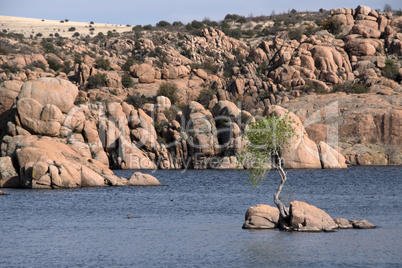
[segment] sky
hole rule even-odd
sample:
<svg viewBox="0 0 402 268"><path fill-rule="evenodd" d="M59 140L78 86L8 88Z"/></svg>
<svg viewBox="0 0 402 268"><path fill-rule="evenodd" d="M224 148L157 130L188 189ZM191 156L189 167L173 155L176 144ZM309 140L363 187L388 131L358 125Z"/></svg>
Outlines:
<svg viewBox="0 0 402 268"><path fill-rule="evenodd" d="M0 15L43 19L52 20L60 20L69 19L70 21L85 22L107 23L125 25L145 25L149 24L154 25L161 20L165 20L171 23L175 21L179 21L186 23L196 20L202 20L206 18L216 21L223 20L226 14L236 14L248 17L249 16L270 15L273 10L276 14L286 12L292 9L299 11L317 11L321 8L328 10L343 7L355 8L360 4L376 9L383 9L385 4L389 4L393 9L397 10L402 9L402 0L387 0L383 1L375 0L338 0L334 1L318 0L242 0L158 0L80 0L0 0Z"/></svg>

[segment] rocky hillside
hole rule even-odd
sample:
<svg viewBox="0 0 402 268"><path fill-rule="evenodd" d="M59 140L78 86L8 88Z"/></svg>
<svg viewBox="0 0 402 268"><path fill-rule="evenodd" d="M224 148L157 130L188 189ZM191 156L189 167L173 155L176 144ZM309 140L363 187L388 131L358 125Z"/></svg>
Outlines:
<svg viewBox="0 0 402 268"><path fill-rule="evenodd" d="M241 136L249 124L263 115L284 113L283 107L289 110L296 121L300 122L299 137L295 139L285 159L288 168L343 168L345 162L360 165L402 165L402 108L401 94L402 18L390 12L385 14L361 5L355 9L337 9L310 14L294 12L275 16L246 19L236 15L229 15L220 23L194 21L187 25L160 23L155 27L136 26L128 32L120 34L111 32L94 36L67 38L56 37L42 38L37 36L30 39L3 29L0 40L0 72L1 154L8 167L14 167L18 185L44 185L48 187L71 187L75 185L86 185L87 172L96 171L108 185L117 182L104 174L110 174L109 168L137 169L206 168L234 168L239 165L235 156L245 146ZM63 156L68 158L64 163L77 163L73 165L56 163ZM62 184L56 175L67 171ZM81 173L79 181L72 181L75 172Z"/></svg>

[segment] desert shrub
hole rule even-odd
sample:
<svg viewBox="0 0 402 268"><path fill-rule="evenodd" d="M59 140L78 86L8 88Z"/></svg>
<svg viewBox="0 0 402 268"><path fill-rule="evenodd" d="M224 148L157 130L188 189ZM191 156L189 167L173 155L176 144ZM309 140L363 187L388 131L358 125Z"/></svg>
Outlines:
<svg viewBox="0 0 402 268"><path fill-rule="evenodd" d="M142 25L137 25L135 26L131 29L135 32L138 32L142 30L143 30L143 29Z"/></svg>
<svg viewBox="0 0 402 268"><path fill-rule="evenodd" d="M256 34L255 33L252 29L248 29L250 30L247 30L244 34L248 36L248 37L252 37Z"/></svg>
<svg viewBox="0 0 402 268"><path fill-rule="evenodd" d="M149 25L145 25L144 24L143 29L149 31L147 30L152 30L153 26L152 28L152 25L148 24Z"/></svg>
<svg viewBox="0 0 402 268"><path fill-rule="evenodd" d="M219 69L219 65L215 63L215 61L214 60L210 58L206 58L202 64L192 64L191 67L193 69L197 69L199 68L204 70L209 74L215 74L217 73Z"/></svg>
<svg viewBox="0 0 402 268"><path fill-rule="evenodd" d="M172 25L168 22L164 20L160 21L156 24L156 27L167 27Z"/></svg>
<svg viewBox="0 0 402 268"><path fill-rule="evenodd" d="M164 96L169 98L172 104L176 103L178 100L178 98L177 93L178 89L176 84L172 82L165 82L160 85L158 90L157 92L157 96Z"/></svg>
<svg viewBox="0 0 402 268"><path fill-rule="evenodd" d="M127 71L125 72L129 72L130 71L130 67L134 64L135 64L135 60L132 58L128 58L124 64L122 66L122 70Z"/></svg>
<svg viewBox="0 0 402 268"><path fill-rule="evenodd" d="M194 20L191 22L191 26L196 29L199 29L204 27L204 23L196 20Z"/></svg>
<svg viewBox="0 0 402 268"><path fill-rule="evenodd" d="M0 55L9 55L10 52L7 48L3 47L0 45Z"/></svg>
<svg viewBox="0 0 402 268"><path fill-rule="evenodd" d="M175 23L174 21L172 25L176 27L184 26L182 25L184 24L180 21L175 21Z"/></svg>
<svg viewBox="0 0 402 268"><path fill-rule="evenodd" d="M127 96L126 100L125 100L128 104L132 105L137 109L142 108L143 104L153 102L152 99L148 98L144 95L139 95L141 94L137 92L132 95Z"/></svg>
<svg viewBox="0 0 402 268"><path fill-rule="evenodd" d="M67 30L72 32L77 30L76 29L75 27L71 27Z"/></svg>
<svg viewBox="0 0 402 268"><path fill-rule="evenodd" d="M49 65L49 68L57 72L58 71L62 68L62 65L56 60L52 58L48 58L47 61Z"/></svg>
<svg viewBox="0 0 402 268"><path fill-rule="evenodd" d="M45 42L47 41L43 42L42 43L43 48L46 54L47 53L52 53L56 54L57 52L55 48L53 43L49 42Z"/></svg>
<svg viewBox="0 0 402 268"><path fill-rule="evenodd" d="M38 33L34 36L38 37L42 37L44 35L42 33Z"/></svg>
<svg viewBox="0 0 402 268"><path fill-rule="evenodd" d="M325 20L321 25L322 28L335 35L341 33L342 29L341 30L342 23L334 19L330 18L330 19Z"/></svg>
<svg viewBox="0 0 402 268"><path fill-rule="evenodd" d="M132 87L133 85L133 81L130 75L126 74L122 75L122 80L121 78L122 84L125 88L127 88Z"/></svg>
<svg viewBox="0 0 402 268"><path fill-rule="evenodd" d="M385 62L385 66L382 71L383 76L384 76L392 80L396 80L398 76L398 69L394 61L390 59L387 59Z"/></svg>
<svg viewBox="0 0 402 268"><path fill-rule="evenodd" d="M109 70L110 68L110 61L108 59L102 58L97 58L95 64L96 62L96 67L99 68L103 69L104 70Z"/></svg>
<svg viewBox="0 0 402 268"><path fill-rule="evenodd" d="M236 28L236 29L231 30L229 34L229 36L236 39L240 39L242 36L242 32L240 28Z"/></svg>
<svg viewBox="0 0 402 268"><path fill-rule="evenodd" d="M354 94L359 94L368 93L370 92L370 88L365 86L366 85L358 84L354 84L346 82L342 84L335 84L333 87L333 91L336 92L344 92Z"/></svg>
<svg viewBox="0 0 402 268"><path fill-rule="evenodd" d="M200 91L197 101L198 102L204 106L206 109L208 106L210 101L213 99L217 92L214 90L208 87L209 88L205 88Z"/></svg>
<svg viewBox="0 0 402 268"><path fill-rule="evenodd" d="M106 86L106 83L107 79L106 74L102 74L98 73L98 74L93 75L88 78L87 83L87 88L97 88Z"/></svg>
<svg viewBox="0 0 402 268"><path fill-rule="evenodd" d="M306 27L304 31L304 34L309 37L310 36L316 33L318 29L317 27L310 25Z"/></svg>
<svg viewBox="0 0 402 268"><path fill-rule="evenodd" d="M25 67L28 69L34 70L35 68L39 68L43 70L46 70L46 64L44 62L40 61L35 61Z"/></svg>
<svg viewBox="0 0 402 268"><path fill-rule="evenodd" d="M247 23L247 19L243 16L241 16L235 21L242 24Z"/></svg>
<svg viewBox="0 0 402 268"><path fill-rule="evenodd" d="M70 61L64 61L63 65L62 66L62 71L67 74L68 74L73 70L73 66L72 68Z"/></svg>
<svg viewBox="0 0 402 268"><path fill-rule="evenodd" d="M288 36L290 40L296 40L300 41L302 34L303 34L302 29L298 28L295 28L288 31Z"/></svg>
<svg viewBox="0 0 402 268"><path fill-rule="evenodd" d="M170 122L174 120L176 120L178 112L181 111L176 107L170 107L169 109L165 109L163 112L163 113L165 116L169 121Z"/></svg>
<svg viewBox="0 0 402 268"><path fill-rule="evenodd" d="M81 35L80 34L79 32L75 32L73 35L73 37L77 37Z"/></svg>
<svg viewBox="0 0 402 268"><path fill-rule="evenodd" d="M0 66L0 68L4 71L2 72L9 73L16 73L20 71L20 67L19 69L16 65L11 65L7 63L5 63Z"/></svg>
<svg viewBox="0 0 402 268"><path fill-rule="evenodd" d="M223 71L223 75L226 77L230 77L233 73L233 68L234 68L236 64L235 61L229 58L226 58L224 65Z"/></svg>

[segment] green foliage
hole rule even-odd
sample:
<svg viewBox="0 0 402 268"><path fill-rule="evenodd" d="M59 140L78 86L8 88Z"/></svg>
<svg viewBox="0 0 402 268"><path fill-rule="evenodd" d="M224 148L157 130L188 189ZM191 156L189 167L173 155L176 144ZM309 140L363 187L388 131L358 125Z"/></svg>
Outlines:
<svg viewBox="0 0 402 268"><path fill-rule="evenodd" d="M135 60L132 58L128 58L124 64L122 66L122 70L129 72L130 71L130 67L135 64Z"/></svg>
<svg viewBox="0 0 402 268"><path fill-rule="evenodd" d="M72 32L76 30L76 28L75 27L71 27L67 30Z"/></svg>
<svg viewBox="0 0 402 268"><path fill-rule="evenodd" d="M398 75L398 69L394 61L390 59L387 59L385 62L385 66L382 71L383 76L387 77L388 79L395 80L396 82Z"/></svg>
<svg viewBox="0 0 402 268"><path fill-rule="evenodd" d="M240 28L236 28L236 29L231 30L229 34L229 36L236 39L240 39L242 36L242 32Z"/></svg>
<svg viewBox="0 0 402 268"><path fill-rule="evenodd" d="M138 32L144 29L143 28L141 25L137 25L135 26L131 29L135 32Z"/></svg>
<svg viewBox="0 0 402 268"><path fill-rule="evenodd" d="M62 66L57 60L52 58L48 58L47 61L49 65L49 68L57 72L58 71L62 68Z"/></svg>
<svg viewBox="0 0 402 268"><path fill-rule="evenodd" d="M217 90L212 89L208 87L209 88L205 88L200 91L197 101L198 102L204 106L206 109L208 106L210 101L213 99L217 92L215 91Z"/></svg>
<svg viewBox="0 0 402 268"><path fill-rule="evenodd" d="M151 102L152 101L145 96L143 95L139 96L141 95L137 92L132 95L130 95L126 98L126 102L131 105L133 105L136 109L141 108L142 108L143 104Z"/></svg>
<svg viewBox="0 0 402 268"><path fill-rule="evenodd" d="M73 37L77 37L81 35L80 34L79 32L75 32L73 35Z"/></svg>
<svg viewBox="0 0 402 268"><path fill-rule="evenodd" d="M20 67L19 69L16 65L10 65L10 64L6 62L7 63L3 63L0 67L5 73L16 73L20 71Z"/></svg>
<svg viewBox="0 0 402 268"><path fill-rule="evenodd" d="M56 54L57 52L55 48L53 43L45 41L46 42L42 42L43 50L44 48L45 53L52 53Z"/></svg>
<svg viewBox="0 0 402 268"><path fill-rule="evenodd" d="M341 33L342 29L341 30L342 23L332 18L325 20L321 25L322 28L335 35Z"/></svg>
<svg viewBox="0 0 402 268"><path fill-rule="evenodd" d="M233 69L236 65L236 64L235 60L228 58L226 58L226 60L224 64L223 75L226 77L230 77L233 73Z"/></svg>
<svg viewBox="0 0 402 268"><path fill-rule="evenodd" d="M333 91L336 92L343 92L351 94L359 94L368 93L370 92L370 88L365 86L361 84L354 84L346 82L342 84L335 84L333 87Z"/></svg>
<svg viewBox="0 0 402 268"><path fill-rule="evenodd" d="M204 27L204 23L196 20L194 20L191 22L191 26L196 29L200 29Z"/></svg>
<svg viewBox="0 0 402 268"><path fill-rule="evenodd" d="M181 21L175 21L175 23L174 21L172 25L176 27L180 27L184 25L183 24Z"/></svg>
<svg viewBox="0 0 402 268"><path fill-rule="evenodd" d="M289 12L292 14L296 14L297 12L297 10L293 9Z"/></svg>
<svg viewBox="0 0 402 268"><path fill-rule="evenodd" d="M298 28L295 28L288 31L288 36L290 40L296 40L300 41L302 34L303 34L302 29Z"/></svg>
<svg viewBox="0 0 402 268"><path fill-rule="evenodd" d="M164 20L160 21L156 24L156 27L167 27L172 25L168 22Z"/></svg>
<svg viewBox="0 0 402 268"><path fill-rule="evenodd" d="M153 29L152 25L148 24L149 25L144 25L143 28L145 30L152 30Z"/></svg>
<svg viewBox="0 0 402 268"><path fill-rule="evenodd" d="M255 32L251 29L250 29L246 31L245 34L246 35L249 37L253 37L255 34Z"/></svg>
<svg viewBox="0 0 402 268"><path fill-rule="evenodd" d="M95 64L96 62L96 67L99 68L103 69L104 70L109 70L110 68L110 61L108 59L102 58L97 58Z"/></svg>
<svg viewBox="0 0 402 268"><path fill-rule="evenodd" d="M206 58L202 64L192 64L191 67L192 69L196 69L200 68L204 70L209 74L215 74L218 72L219 66L214 60L210 58ZM191 54L191 51L184 51L187 52L188 56Z"/></svg>
<svg viewBox="0 0 402 268"><path fill-rule="evenodd" d="M133 81L130 75L126 74L125 74L123 75L122 76L122 84L125 88L129 88L133 86Z"/></svg>
<svg viewBox="0 0 402 268"><path fill-rule="evenodd" d="M164 96L169 98L172 104L176 103L178 100L178 98L177 93L178 89L176 84L172 82L165 82L160 85L158 90L157 92L157 96Z"/></svg>
<svg viewBox="0 0 402 268"><path fill-rule="evenodd" d="M105 87L107 79L106 74L102 74L98 73L98 74L93 75L88 78L87 82L87 86L89 89L94 88Z"/></svg>
<svg viewBox="0 0 402 268"><path fill-rule="evenodd" d="M3 47L0 45L0 55L9 55L10 52L7 48Z"/></svg>
<svg viewBox="0 0 402 268"><path fill-rule="evenodd" d="M273 168L281 167L281 152L286 144L287 146L293 136L297 136L292 124L295 123L288 114L281 117L273 115L264 117L260 120L250 124L250 129L244 134L248 141L246 146L246 150L239 156L240 163L251 163L252 167L249 174L249 181L253 186L258 187L265 178L266 173L270 170L270 166Z"/></svg>
<svg viewBox="0 0 402 268"><path fill-rule="evenodd" d="M230 32L230 26L226 21L222 21L220 27L221 25L221 29L227 36Z"/></svg>

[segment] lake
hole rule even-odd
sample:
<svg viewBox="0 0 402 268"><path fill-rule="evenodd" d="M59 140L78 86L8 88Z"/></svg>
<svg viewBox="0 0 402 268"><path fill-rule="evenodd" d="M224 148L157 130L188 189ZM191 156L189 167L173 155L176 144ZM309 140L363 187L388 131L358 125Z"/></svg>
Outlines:
<svg viewBox="0 0 402 268"><path fill-rule="evenodd" d="M363 230L341 230L329 233L302 233L273 230L245 230L241 228L246 210L251 206L261 203L273 205L273 195L280 180L276 172L271 171L266 185L254 190L247 182L247 174L242 171L192 170L146 171L159 179L164 187L130 187L86 188L63 190L37 190L3 189L9 196L0 196L0 267L247 267L402 267L402 229L401 193L402 167L351 167L345 170L290 170L282 196L284 201L295 200L305 201L326 211L332 218L343 217L349 219L368 220L379 228ZM133 171L115 171L116 175L129 177Z"/></svg>

